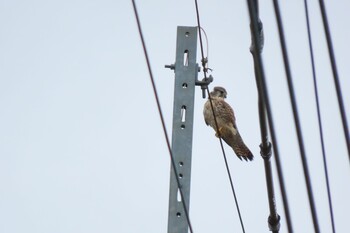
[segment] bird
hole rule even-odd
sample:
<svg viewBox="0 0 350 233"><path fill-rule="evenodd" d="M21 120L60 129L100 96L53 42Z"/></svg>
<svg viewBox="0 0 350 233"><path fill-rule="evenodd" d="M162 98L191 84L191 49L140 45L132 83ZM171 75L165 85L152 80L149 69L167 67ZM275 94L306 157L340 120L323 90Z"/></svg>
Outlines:
<svg viewBox="0 0 350 233"><path fill-rule="evenodd" d="M252 153L246 145L241 137L237 127L234 112L232 108L225 100L227 93L225 88L217 86L213 90L205 103L203 112L205 123L213 128L216 132L215 136L222 138L233 150L239 159L242 160L242 158L247 161L252 161L254 157ZM214 117L213 110L215 114L216 123ZM211 102L212 102L213 108L212 110Z"/></svg>

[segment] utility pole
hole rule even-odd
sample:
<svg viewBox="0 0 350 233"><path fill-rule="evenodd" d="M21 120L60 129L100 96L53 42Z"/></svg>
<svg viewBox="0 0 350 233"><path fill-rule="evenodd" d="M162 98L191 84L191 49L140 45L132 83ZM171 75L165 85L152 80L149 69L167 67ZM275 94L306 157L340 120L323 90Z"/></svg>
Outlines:
<svg viewBox="0 0 350 233"><path fill-rule="evenodd" d="M194 100L195 88L198 71L198 64L196 63L197 45L197 27L183 27L179 26L177 29L176 60L175 65L167 65L166 68L170 68L174 70L175 74L174 97L173 120L172 143L172 152L175 164L176 173L173 166L171 167L170 182L169 204L168 227L168 233L188 233L189 224L185 214L184 206L189 212L190 191L191 169L192 147L193 128ZM182 200L179 185L182 190L184 200Z"/></svg>

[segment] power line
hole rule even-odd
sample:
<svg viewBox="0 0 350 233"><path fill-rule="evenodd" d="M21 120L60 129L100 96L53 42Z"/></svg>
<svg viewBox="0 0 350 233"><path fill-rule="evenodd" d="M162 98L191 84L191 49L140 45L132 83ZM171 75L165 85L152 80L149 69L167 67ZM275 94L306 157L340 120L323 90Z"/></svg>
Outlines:
<svg viewBox="0 0 350 233"><path fill-rule="evenodd" d="M270 102L267 87L265 76L263 63L262 59L261 54L257 49L253 49L254 58L255 60L254 62L257 75L257 85L259 90L259 94L262 98L260 99L264 104L266 108L268 121L272 140L273 144L272 145L274 150L276 166L277 170L279 183L284 209L285 216L288 229L288 232L293 232L292 224L290 214L288 201L287 196L282 169L279 153L277 139L275 131L274 124ZM252 29L252 33L253 37L254 45L259 45L259 29L257 13L255 9L253 0L247 0L247 2ZM264 130L267 127L263 127Z"/></svg>
<svg viewBox="0 0 350 233"><path fill-rule="evenodd" d="M158 95L154 80L148 55L144 39L138 14L135 1L133 0L132 1L133 7L140 37L142 44L147 65L151 82L152 84L154 94L156 101L159 114L161 120L162 126L166 141L171 160L171 163L173 168L180 193L183 206L185 214L189 227L191 233L193 233L193 229L190 220L189 215L182 188L179 178L175 163L170 144L165 124L164 118L162 112Z"/></svg>
<svg viewBox="0 0 350 233"><path fill-rule="evenodd" d="M332 228L332 232L335 233L335 227L333 211L331 195L330 188L328 173L327 162L325 152L324 140L323 133L321 116L320 111L320 107L318 94L317 83L314 58L312 41L311 34L310 24L309 20L309 16L307 0L304 0L305 10L307 29L310 54L312 68L314 87L315 98L317 110L317 113L319 129L321 145L323 159L324 169L326 181L328 200L330 214L331 218Z"/></svg>
<svg viewBox="0 0 350 233"><path fill-rule="evenodd" d="M272 174L271 159L272 153L271 148L271 144L268 139L268 132L266 118L266 109L261 91L261 88L258 81L259 77L259 73L257 68L258 64L257 59L257 53L261 53L263 48L264 43L264 39L263 26L259 18L258 0L254 0L255 11L257 22L254 23L258 25L258 44L255 43L253 28L253 22L251 22L251 32L252 38L250 50L253 56L254 62L254 69L258 92L258 98L259 118L261 138L260 153L264 161L265 174L269 204L270 214L268 218L268 223L270 231L274 233L278 233L280 228L280 217L277 212L275 197L274 187Z"/></svg>
<svg viewBox="0 0 350 233"><path fill-rule="evenodd" d="M222 140L220 134L219 130L218 133L220 144L225 164L229 179L232 192L234 197L236 208L238 213L241 226L242 230L243 233L245 233L245 230L237 198L235 191L231 174L228 164ZM196 14L197 22L199 30L200 47L201 51L202 61L201 59L203 69L204 77L205 80L207 80L206 74L207 70L206 63L207 65L207 59L205 59L204 55L202 38L201 33L201 27L200 22L199 9L197 0L195 0ZM206 90L210 103L216 127L216 129L219 129L217 120L209 90L208 86L206 86Z"/></svg>
<svg viewBox="0 0 350 233"><path fill-rule="evenodd" d="M347 121L346 114L343 101L341 88L340 85L337 68L335 58L330 31L324 2L323 0L319 0L320 8L326 37L329 55L333 74L334 82L336 90L339 108L341 114L342 124L348 152L349 160L350 162L350 136L349 129Z"/></svg>
<svg viewBox="0 0 350 233"><path fill-rule="evenodd" d="M274 0L273 2L278 29L281 46L286 75L288 86L290 97L292 107L294 120L296 128L297 135L299 147L303 168L309 201L315 232L320 232L318 222L316 208L314 201L310 177L308 169L307 160L303 140L300 123L296 102L293 84L292 80L287 52L286 44L284 36L283 27L280 12L278 0Z"/></svg>

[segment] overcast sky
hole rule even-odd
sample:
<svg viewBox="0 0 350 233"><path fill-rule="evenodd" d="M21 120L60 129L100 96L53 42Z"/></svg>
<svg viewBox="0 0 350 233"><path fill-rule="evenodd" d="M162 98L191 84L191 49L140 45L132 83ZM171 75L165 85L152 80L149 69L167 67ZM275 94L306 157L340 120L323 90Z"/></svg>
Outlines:
<svg viewBox="0 0 350 233"><path fill-rule="evenodd" d="M0 233L93 233L97 232L140 233L162 233L167 231L170 161L137 29L131 1L91 0L32 1L14 0L1 0L0 6ZM213 69L214 82L208 87L224 86L228 92L227 101L233 106L241 135L255 156L253 162L240 162L229 147L225 146L246 232L268 232L267 219L269 214L263 161L259 154L260 134L256 88L252 58L249 50L250 42L249 19L246 1L199 1L201 24L209 38L209 67ZM219 142L213 130L204 123L202 109L206 100L201 98L201 90L197 86L195 99L190 216L194 232L242 232L223 160ZM313 232L313 228L287 87L272 1L261 1L260 7L265 36L263 57L294 230L301 233ZM317 120L303 1L280 1L291 66L319 221L322 232L331 232L331 228ZM347 232L349 228L350 169L318 3L314 0L309 2L323 125L336 228L337 232ZM171 138L174 80L174 73L163 65L174 63L177 26L196 26L194 1L176 0L171 1L150 0L136 1L168 133ZM350 30L347 19L350 1L328 1L326 6L332 35L348 122L350 118L349 46ZM281 233L287 232L281 197L274 165L274 175L277 208L281 218Z"/></svg>

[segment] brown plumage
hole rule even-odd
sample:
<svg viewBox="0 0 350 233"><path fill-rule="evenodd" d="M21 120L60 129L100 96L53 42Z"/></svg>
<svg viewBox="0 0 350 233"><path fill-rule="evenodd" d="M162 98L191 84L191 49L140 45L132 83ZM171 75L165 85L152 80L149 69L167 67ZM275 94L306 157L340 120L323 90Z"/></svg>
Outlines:
<svg viewBox="0 0 350 233"><path fill-rule="evenodd" d="M217 130L211 106L210 100L208 99L204 106L204 112L203 110L204 117L206 124L211 126L216 132L216 136L222 138L234 151L240 160L245 159L246 161L253 160L253 155L249 149L244 143L239 133L236 123L236 121L233 110L229 104L224 101L227 95L226 90L222 87L215 87L213 91L210 94L218 126L219 129Z"/></svg>

